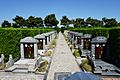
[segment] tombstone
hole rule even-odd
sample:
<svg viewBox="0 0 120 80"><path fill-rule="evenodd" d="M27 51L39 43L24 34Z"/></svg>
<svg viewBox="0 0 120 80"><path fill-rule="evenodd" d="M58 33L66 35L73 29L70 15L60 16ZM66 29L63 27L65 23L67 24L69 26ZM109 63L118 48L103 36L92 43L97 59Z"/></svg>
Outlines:
<svg viewBox="0 0 120 80"><path fill-rule="evenodd" d="M81 47L84 49L91 50L91 36L93 35L89 34L85 34L85 35L81 37Z"/></svg>
<svg viewBox="0 0 120 80"><path fill-rule="evenodd" d="M45 46L45 36L40 34L37 35L33 37L38 40L37 46L38 48L38 54L40 55L44 55L43 52L44 54Z"/></svg>
<svg viewBox="0 0 120 80"><path fill-rule="evenodd" d="M74 36L72 31L70 31L69 34L69 39L71 43L72 43Z"/></svg>
<svg viewBox="0 0 120 80"><path fill-rule="evenodd" d="M21 39L20 44L21 55L21 59L33 59L37 58L38 50L37 46L38 40L35 39L31 37L27 37L23 39Z"/></svg>
<svg viewBox="0 0 120 80"><path fill-rule="evenodd" d="M51 34L47 33L42 34L45 36L45 45L49 45L50 41L50 35Z"/></svg>
<svg viewBox="0 0 120 80"><path fill-rule="evenodd" d="M69 41L71 41L71 37L72 38L69 30L68 33L67 37Z"/></svg>
<svg viewBox="0 0 120 80"><path fill-rule="evenodd" d="M83 35L83 33L76 33L76 39L77 45L81 45L81 38Z"/></svg>
<svg viewBox="0 0 120 80"><path fill-rule="evenodd" d="M31 72L29 73L34 72L35 72L39 66L42 59L41 56L38 56L38 47L37 46L38 40L34 39L36 38L29 37L27 37L20 40L20 47L21 57L19 61L18 59L18 61L14 63L14 65L6 69L5 71L14 72L21 72L26 73ZM12 58L10 55L9 59L11 60Z"/></svg>
<svg viewBox="0 0 120 80"><path fill-rule="evenodd" d="M55 35L55 31L51 31L50 33L50 37L51 41L54 39Z"/></svg>
<svg viewBox="0 0 120 80"><path fill-rule="evenodd" d="M104 55L106 43L107 42L107 38L102 36L98 36L98 37L93 38L91 42L92 45L91 46L92 50L90 51L93 53L91 53L94 59L101 59L102 55L103 53Z"/></svg>

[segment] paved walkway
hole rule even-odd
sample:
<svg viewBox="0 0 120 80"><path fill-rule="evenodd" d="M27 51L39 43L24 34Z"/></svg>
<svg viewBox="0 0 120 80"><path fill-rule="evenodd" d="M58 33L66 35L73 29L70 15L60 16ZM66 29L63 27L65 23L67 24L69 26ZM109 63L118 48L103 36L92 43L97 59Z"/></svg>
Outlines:
<svg viewBox="0 0 120 80"><path fill-rule="evenodd" d="M26 73L28 74L24 73L19 73L5 72L0 72L0 80L43 80L44 76L45 75L41 75L32 73Z"/></svg>
<svg viewBox="0 0 120 80"><path fill-rule="evenodd" d="M54 73L57 72L76 72L80 71L80 70L75 60L74 56L73 56L71 51L70 50L68 45L67 44L67 43L64 38L62 34L63 33L59 33L57 41L56 46L52 60L48 74L47 80L54 80Z"/></svg>

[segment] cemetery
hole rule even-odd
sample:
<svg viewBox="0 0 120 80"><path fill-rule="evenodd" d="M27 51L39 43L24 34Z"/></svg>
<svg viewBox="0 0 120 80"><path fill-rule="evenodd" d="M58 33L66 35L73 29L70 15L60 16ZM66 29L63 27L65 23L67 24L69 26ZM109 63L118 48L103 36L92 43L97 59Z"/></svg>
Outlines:
<svg viewBox="0 0 120 80"><path fill-rule="evenodd" d="M81 57L80 55L81 58L77 57L76 60L77 61L79 65L84 63L80 62L81 59L83 62L83 59L85 64L86 62L90 64L92 69L92 72L97 75L104 76L110 76L108 77L112 76L110 77L120 76L120 69L112 64L106 62L102 60L103 55L108 51L106 50L108 46L107 41L108 38L107 38L103 36L98 36L94 37L90 34L84 34L80 32L69 31L68 30L64 31L64 33L68 39L69 42L70 40L71 46L72 44L75 48L79 49L80 53ZM82 69L84 70L87 68ZM79 37L76 36L80 35L79 36ZM87 61L85 60L86 58L87 60ZM82 66L84 67L83 64ZM74 39L74 43L73 41ZM77 46L79 47L76 47Z"/></svg>
<svg viewBox="0 0 120 80"><path fill-rule="evenodd" d="M7 63L4 62L4 58L5 58L3 54L1 54L0 63L0 69L6 72L21 73L36 73L38 69L39 72L41 70L39 69L42 63L43 66L44 62L46 62L47 60L48 63L46 67L46 69L42 72L45 72L47 70L47 66L48 66L50 62L51 56L47 56L46 57L45 52L49 50L50 45L55 38L56 34L57 35L56 31L51 31L51 32L39 34L33 37L26 37L20 40L20 58L19 60L15 62L11 54L9 55L9 59Z"/></svg>
<svg viewBox="0 0 120 80"><path fill-rule="evenodd" d="M76 0L36 0L38 1L30 0L12 0L14 1L8 0L1 0L0 5L1 5L0 10L1 11L0 16L0 80L120 80L120 15L120 0L80 0L74 1Z"/></svg>
<svg viewBox="0 0 120 80"><path fill-rule="evenodd" d="M37 34L34 36L28 36L21 39L20 40L19 42L20 46L20 58L16 61L11 53L10 55L9 53L9 58L7 62L6 63L4 54L1 54L0 63L0 71L7 73L9 72L10 73L28 74L32 73L35 74L42 75L44 79L49 80L49 78L52 78L52 74L55 70L59 70L59 72L55 72L54 77L55 80L61 76L61 78L71 79L75 76L80 74L85 76L86 75L90 75L87 77L94 76L97 80L98 78L111 77L116 77L120 76L120 69L112 64L108 63L103 60L104 54L110 50L108 50L109 45L107 41L108 41L108 37L102 36L93 36L92 34L88 33L77 32L68 30L65 30L63 34L62 35L60 31L59 36L56 31L50 31L45 33ZM67 70L68 68L71 70L73 68L69 68L70 66L74 66L73 69L75 69L77 71L75 72L61 72L63 69L63 67ZM60 65L64 63L63 60L64 58L64 61L73 61L74 64L69 63L65 62L66 67L65 67ZM58 35L58 39L56 44L56 39ZM84 78L83 76L79 76L80 78ZM64 46L70 46L65 48L64 47ZM68 53L72 53L72 55L70 54L66 54ZM75 57L76 58L71 57L74 55ZM86 73L85 74L81 73L82 72ZM80 73L76 73L79 72L80 69ZM59 67L55 67L58 66L59 64ZM68 50L69 48L70 50L70 51ZM69 66L66 65L71 65L68 67ZM65 37L60 37L63 36ZM63 40L65 39L66 41ZM64 44L62 43L65 42Z"/></svg>

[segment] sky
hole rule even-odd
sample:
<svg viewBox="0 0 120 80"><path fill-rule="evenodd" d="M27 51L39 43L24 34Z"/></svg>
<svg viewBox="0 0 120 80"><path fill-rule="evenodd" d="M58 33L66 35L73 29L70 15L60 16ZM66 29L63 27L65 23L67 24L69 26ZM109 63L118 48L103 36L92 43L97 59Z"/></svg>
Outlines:
<svg viewBox="0 0 120 80"><path fill-rule="evenodd" d="M49 14L53 14L53 12L56 16L56 17L58 20L62 18L62 16L66 16L70 19L81 18L85 18L91 17L97 19L102 19L103 17L112 18L116 18L117 21L120 22L120 0L0 0L0 23L4 21L5 20L9 20L7 21L12 22L12 18L13 18L17 15L21 16L27 19L30 16L42 17L43 19Z"/></svg>

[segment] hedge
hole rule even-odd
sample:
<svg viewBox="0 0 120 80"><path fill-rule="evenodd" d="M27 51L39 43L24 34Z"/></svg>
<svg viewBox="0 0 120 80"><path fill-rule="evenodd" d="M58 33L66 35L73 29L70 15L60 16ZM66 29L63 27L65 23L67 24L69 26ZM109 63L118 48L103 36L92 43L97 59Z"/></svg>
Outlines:
<svg viewBox="0 0 120 80"><path fill-rule="evenodd" d="M54 30L52 29L28 29L14 28L0 28L0 54L4 54L5 56L5 61L7 61L10 53L11 54L13 55L13 58L17 58L20 57L20 41L23 37L24 38L28 36L32 36L32 37L36 35L44 32L48 32Z"/></svg>
<svg viewBox="0 0 120 80"><path fill-rule="evenodd" d="M103 36L108 37L109 35L108 36L109 32L109 30L112 28L73 28L71 29L67 29L69 30L82 33L85 34L92 34L92 37L101 36Z"/></svg>
<svg viewBox="0 0 120 80"><path fill-rule="evenodd" d="M120 68L120 29L111 29L109 33L110 34L109 38L110 44L110 55L109 53L110 59L107 61L111 62Z"/></svg>

